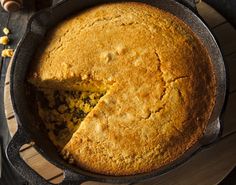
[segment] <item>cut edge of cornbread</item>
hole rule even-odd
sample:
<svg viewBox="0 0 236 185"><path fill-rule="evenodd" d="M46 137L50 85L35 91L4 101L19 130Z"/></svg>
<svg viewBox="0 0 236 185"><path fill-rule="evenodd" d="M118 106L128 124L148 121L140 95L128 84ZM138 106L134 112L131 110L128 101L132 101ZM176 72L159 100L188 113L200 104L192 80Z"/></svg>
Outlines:
<svg viewBox="0 0 236 185"><path fill-rule="evenodd" d="M64 90L58 89L60 90L52 89L45 88L37 90L36 95L37 108L39 116L43 122L43 123L46 128L49 138L56 147L61 151L68 141L69 141L73 134L79 127L81 123L86 117L93 109L96 105L99 102L100 98L104 96L106 92L102 91L97 92L95 91L83 91L79 90L75 91L68 90Z"/></svg>
<svg viewBox="0 0 236 185"><path fill-rule="evenodd" d="M38 89L43 88L48 89L67 90L86 91L96 92L107 91L109 88L113 83L114 82L106 83L102 82L104 81L99 81L91 79L82 80L79 78L73 77L75 78L71 78L63 80L54 79L46 80L42 80L35 78L29 78L28 81L31 84L38 88Z"/></svg>

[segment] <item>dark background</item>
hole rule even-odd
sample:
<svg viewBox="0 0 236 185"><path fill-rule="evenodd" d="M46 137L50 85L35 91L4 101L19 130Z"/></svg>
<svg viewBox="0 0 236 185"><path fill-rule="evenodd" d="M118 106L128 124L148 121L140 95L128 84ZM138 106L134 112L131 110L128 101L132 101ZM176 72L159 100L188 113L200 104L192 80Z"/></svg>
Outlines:
<svg viewBox="0 0 236 185"><path fill-rule="evenodd" d="M204 1L213 7L225 17L234 27L236 30L236 0L206 0ZM231 173L218 185L236 185L236 166Z"/></svg>
<svg viewBox="0 0 236 185"><path fill-rule="evenodd" d="M213 7L219 12L236 28L236 0L206 0L204 1Z"/></svg>

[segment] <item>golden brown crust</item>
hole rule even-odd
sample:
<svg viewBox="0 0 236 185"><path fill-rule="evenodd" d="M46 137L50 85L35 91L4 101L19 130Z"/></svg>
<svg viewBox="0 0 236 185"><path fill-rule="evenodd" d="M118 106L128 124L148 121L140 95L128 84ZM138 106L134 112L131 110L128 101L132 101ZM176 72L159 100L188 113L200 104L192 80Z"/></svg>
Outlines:
<svg viewBox="0 0 236 185"><path fill-rule="evenodd" d="M63 153L72 156L78 166L93 172L111 175L127 175L151 171L169 163L179 157L188 149L195 144L203 134L213 108L215 99L215 80L210 60L205 49L193 33L182 21L170 14L153 7L139 3L119 3L99 6L88 10L67 20L56 27L47 37L47 46L37 57L37 62L29 81L37 86L45 86L55 84L62 86L65 81L72 85L76 80L80 82L84 80L101 82L107 88L107 92L100 100L96 106L87 116L64 148Z"/></svg>

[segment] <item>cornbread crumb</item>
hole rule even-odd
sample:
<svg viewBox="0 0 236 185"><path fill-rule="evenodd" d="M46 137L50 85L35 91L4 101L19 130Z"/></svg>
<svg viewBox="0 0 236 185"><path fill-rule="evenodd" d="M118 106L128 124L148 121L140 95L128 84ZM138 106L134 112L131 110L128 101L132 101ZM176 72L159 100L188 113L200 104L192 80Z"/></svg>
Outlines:
<svg viewBox="0 0 236 185"><path fill-rule="evenodd" d="M9 29L5 27L3 30L3 32L6 36L7 35L11 32L10 31Z"/></svg>
<svg viewBox="0 0 236 185"><path fill-rule="evenodd" d="M9 39L8 36L4 36L0 37L0 44L5 45L7 45L9 43Z"/></svg>
<svg viewBox="0 0 236 185"><path fill-rule="evenodd" d="M5 49L3 50L2 51L1 56L5 58L6 57L12 58L11 57L13 56L14 52L14 50L12 49Z"/></svg>

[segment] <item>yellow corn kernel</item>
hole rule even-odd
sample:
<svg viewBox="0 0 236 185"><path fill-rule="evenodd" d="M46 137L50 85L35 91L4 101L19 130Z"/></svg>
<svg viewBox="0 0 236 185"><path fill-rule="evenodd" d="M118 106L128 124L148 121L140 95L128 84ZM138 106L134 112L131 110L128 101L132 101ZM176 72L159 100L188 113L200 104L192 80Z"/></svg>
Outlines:
<svg viewBox="0 0 236 185"><path fill-rule="evenodd" d="M82 92L81 94L81 98L84 99L88 98L88 93L86 92Z"/></svg>
<svg viewBox="0 0 236 185"><path fill-rule="evenodd" d="M79 107L78 108L82 110L83 110L84 106L84 102L80 102L79 105Z"/></svg>
<svg viewBox="0 0 236 185"><path fill-rule="evenodd" d="M8 36L4 36L0 37L0 44L5 45L7 45L9 43L9 39Z"/></svg>
<svg viewBox="0 0 236 185"><path fill-rule="evenodd" d="M12 57L14 53L14 50L12 49L6 49L2 50L1 56L4 57Z"/></svg>
<svg viewBox="0 0 236 185"><path fill-rule="evenodd" d="M84 106L83 112L84 111L86 113L90 112L91 110L91 109L90 105L86 103Z"/></svg>
<svg viewBox="0 0 236 185"><path fill-rule="evenodd" d="M72 121L74 122L72 123L77 123L78 122L78 118L74 117L73 117Z"/></svg>
<svg viewBox="0 0 236 185"><path fill-rule="evenodd" d="M10 31L9 29L5 27L3 30L3 32L6 36L7 35L11 32Z"/></svg>
<svg viewBox="0 0 236 185"><path fill-rule="evenodd" d="M89 97L91 100L95 99L95 93L93 93L89 95Z"/></svg>
<svg viewBox="0 0 236 185"><path fill-rule="evenodd" d="M94 106L95 105L98 103L98 100L92 99L90 100L90 104Z"/></svg>
<svg viewBox="0 0 236 185"><path fill-rule="evenodd" d="M71 109L75 107L75 102L72 100L70 100L69 103L69 108Z"/></svg>
<svg viewBox="0 0 236 185"><path fill-rule="evenodd" d="M82 100L78 100L76 103L76 108L80 108L80 110L83 106L84 102Z"/></svg>

